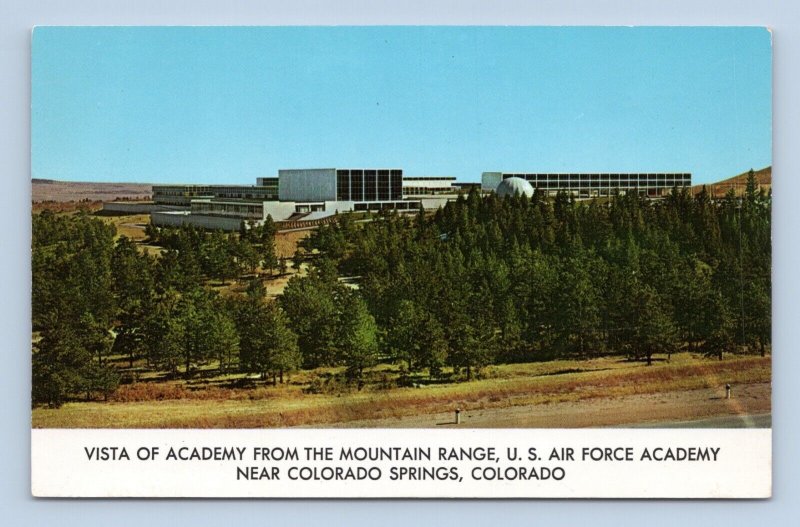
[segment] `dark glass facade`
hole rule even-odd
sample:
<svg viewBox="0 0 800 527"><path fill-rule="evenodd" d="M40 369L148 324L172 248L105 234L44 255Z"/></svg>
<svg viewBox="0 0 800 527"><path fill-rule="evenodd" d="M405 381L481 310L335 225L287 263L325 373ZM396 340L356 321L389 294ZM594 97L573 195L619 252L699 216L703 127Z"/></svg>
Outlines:
<svg viewBox="0 0 800 527"><path fill-rule="evenodd" d="M393 201L402 199L402 170L377 169L379 170L341 169L336 171L336 177L337 201Z"/></svg>

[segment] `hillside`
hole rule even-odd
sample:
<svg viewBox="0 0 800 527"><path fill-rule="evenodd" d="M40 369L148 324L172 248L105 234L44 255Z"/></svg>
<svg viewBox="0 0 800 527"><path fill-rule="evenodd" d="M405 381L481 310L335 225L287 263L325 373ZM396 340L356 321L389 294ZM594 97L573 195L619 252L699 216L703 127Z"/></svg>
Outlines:
<svg viewBox="0 0 800 527"><path fill-rule="evenodd" d="M93 202L119 200L146 200L152 197L152 184L126 183L111 183L73 182L39 179L32 179L32 199L33 203L42 202L71 202L88 201Z"/></svg>
<svg viewBox="0 0 800 527"><path fill-rule="evenodd" d="M749 170L739 175L714 183L705 185L713 197L723 197L732 187L737 195L742 195L745 190ZM766 191L771 190L771 182L772 168L770 166L754 171L758 185ZM703 185L696 185L692 187L692 191L695 195L701 191Z"/></svg>

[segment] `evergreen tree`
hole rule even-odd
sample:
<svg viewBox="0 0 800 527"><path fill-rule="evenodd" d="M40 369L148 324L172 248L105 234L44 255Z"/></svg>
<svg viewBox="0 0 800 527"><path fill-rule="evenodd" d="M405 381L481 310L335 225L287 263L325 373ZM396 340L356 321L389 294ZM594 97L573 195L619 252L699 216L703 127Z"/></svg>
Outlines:
<svg viewBox="0 0 800 527"><path fill-rule="evenodd" d="M323 365L335 365L337 361L334 351L334 343L338 318L337 307L337 298L343 291L338 284L324 281L314 272L305 277L294 277L290 279L280 299L280 305L288 316L291 329L297 334L299 348L303 358L303 367L314 368Z"/></svg>
<svg viewBox="0 0 800 527"><path fill-rule="evenodd" d="M256 249L248 239L240 239L235 246L235 253L238 267L241 271L245 271L252 274L256 273L258 266L262 263L262 258Z"/></svg>
<svg viewBox="0 0 800 527"><path fill-rule="evenodd" d="M185 328L179 312L178 305L179 297L176 292L170 290L160 298L153 306L145 320L143 330L142 342L148 354L149 361L163 371L167 371L173 376L177 375L183 354L183 347L185 339Z"/></svg>
<svg viewBox="0 0 800 527"><path fill-rule="evenodd" d="M88 401L94 393L101 392L105 398L116 389L120 377L106 365L101 365L93 359L92 354L86 347L86 342L80 337L81 327L74 329L65 325L57 325L42 332L41 340L35 344L32 360L32 400L34 404L42 403L52 407L59 407L70 398L84 396Z"/></svg>
<svg viewBox="0 0 800 527"><path fill-rule="evenodd" d="M723 359L723 353L732 351L734 344L733 332L734 326L734 320L730 309L719 291L712 291L705 298L702 305L702 334L703 342L701 349L707 355L717 357L719 361Z"/></svg>
<svg viewBox="0 0 800 527"><path fill-rule="evenodd" d="M390 320L387 331L387 342L390 353L394 360L405 362L409 372L415 372L422 368L428 368L431 377L439 376L447 357L447 343L443 329L435 317L419 308L413 301L404 300L399 303L396 314Z"/></svg>
<svg viewBox="0 0 800 527"><path fill-rule="evenodd" d="M571 258L565 262L561 270L555 307L556 311L553 320L555 330L563 347L568 350L572 349L581 356L585 356L591 351L596 353L599 340L600 312L599 293L593 282L589 269L589 261L584 258Z"/></svg>
<svg viewBox="0 0 800 527"><path fill-rule="evenodd" d="M648 366L652 364L653 354L660 353L670 356L676 349L676 331L666 304L650 285L636 285L632 299L632 308L629 321L632 326L630 348L634 357L644 356Z"/></svg>
<svg viewBox="0 0 800 527"><path fill-rule="evenodd" d="M237 310L236 321L240 336L240 365L245 371L259 374L263 380L272 375L274 384L278 375L282 378L284 372L289 372L299 367L302 359L297 342L297 335L289 328L287 316L276 302L266 302L260 295L252 295L240 303Z"/></svg>
<svg viewBox="0 0 800 527"><path fill-rule="evenodd" d="M86 392L89 387L86 373L91 364L91 354L85 349L74 331L65 326L56 326L44 331L41 340L35 344L32 360L32 399L34 403L43 403L55 408L62 406L69 397Z"/></svg>
<svg viewBox="0 0 800 527"><path fill-rule="evenodd" d="M357 294L348 292L342 295L338 329L336 337L336 348L343 364L346 366L346 375L349 380L358 382L359 389L363 384L363 378L364 370L376 364L378 359L378 329L374 319L368 311L365 303Z"/></svg>
<svg viewBox="0 0 800 527"><path fill-rule="evenodd" d="M152 305L155 292L155 284L154 277L155 265L149 256L140 254L132 240L122 236L117 242L112 257L113 289L117 299L118 312L116 317L119 323L115 326L116 337L113 344L114 353L128 356L131 369L136 358L144 352L142 341L142 328L148 312Z"/></svg>
<svg viewBox="0 0 800 527"><path fill-rule="evenodd" d="M180 346L181 357L184 367L184 372L187 377L191 374L193 368L206 364L213 359L219 360L221 369L227 369L232 357L238 356L239 339L233 323L207 292L198 289L185 293L178 302L177 309L178 322L183 326L183 339Z"/></svg>

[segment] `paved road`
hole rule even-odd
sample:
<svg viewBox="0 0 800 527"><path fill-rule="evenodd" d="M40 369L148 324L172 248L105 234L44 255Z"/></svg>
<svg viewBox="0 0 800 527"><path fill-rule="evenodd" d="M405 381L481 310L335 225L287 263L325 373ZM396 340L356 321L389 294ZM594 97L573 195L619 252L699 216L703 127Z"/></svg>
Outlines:
<svg viewBox="0 0 800 527"><path fill-rule="evenodd" d="M478 408L462 411L460 425L455 425L452 410L430 414L329 423L315 426L357 428L423 428L444 427L481 428L599 428L604 427L629 428L771 428L770 382L737 386L736 397L727 400L723 387L676 392L642 394L605 398L595 398L546 404L513 406L498 408Z"/></svg>
<svg viewBox="0 0 800 527"><path fill-rule="evenodd" d="M697 420L683 421L648 423L644 423L629 425L630 428L771 428L771 412L766 414L746 415L734 415L715 417ZM614 427L626 427L626 425L618 425Z"/></svg>

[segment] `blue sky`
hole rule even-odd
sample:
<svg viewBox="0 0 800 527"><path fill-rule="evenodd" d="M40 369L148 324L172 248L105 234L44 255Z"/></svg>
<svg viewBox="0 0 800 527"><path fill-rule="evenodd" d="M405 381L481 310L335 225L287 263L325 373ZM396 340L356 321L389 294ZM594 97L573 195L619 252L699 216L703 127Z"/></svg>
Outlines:
<svg viewBox="0 0 800 527"><path fill-rule="evenodd" d="M479 181L482 171L587 172L692 172L694 182L711 182L771 164L771 37L764 28L387 27L158 28L39 27L34 30L32 49L32 177L78 181L221 183L254 184L256 176L276 176L279 168L400 166L406 175L450 175L462 181Z"/></svg>

